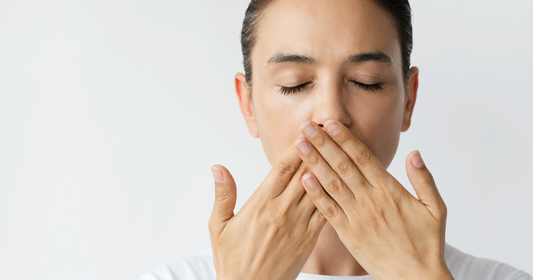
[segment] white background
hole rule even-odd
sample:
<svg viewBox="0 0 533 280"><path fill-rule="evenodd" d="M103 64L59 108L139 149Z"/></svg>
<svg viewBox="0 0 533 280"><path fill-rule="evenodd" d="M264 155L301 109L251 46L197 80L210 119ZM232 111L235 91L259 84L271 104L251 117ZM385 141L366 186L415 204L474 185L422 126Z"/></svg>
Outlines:
<svg viewBox="0 0 533 280"><path fill-rule="evenodd" d="M0 279L134 279L154 266L172 258L199 252L209 247L207 224L213 200L213 185L209 166L216 163L227 165L237 181L240 207L270 170L259 141L248 135L233 89L233 74L242 70L239 37L247 1L145 1L106 0L86 1L58 0L39 1L0 0ZM533 181L532 176L533 106L533 2L529 0L495 1L437 1L413 0L415 42L412 63L421 68L419 97L411 129L403 135L397 155L389 170L410 190L403 163L410 150L419 149L436 180L449 209L447 241L465 252L502 261L533 273Z"/></svg>

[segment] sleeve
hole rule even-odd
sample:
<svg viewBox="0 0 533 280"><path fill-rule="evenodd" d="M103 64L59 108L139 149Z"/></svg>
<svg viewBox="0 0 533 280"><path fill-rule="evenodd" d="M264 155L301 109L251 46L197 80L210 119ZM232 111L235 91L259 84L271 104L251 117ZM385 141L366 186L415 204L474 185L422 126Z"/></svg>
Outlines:
<svg viewBox="0 0 533 280"><path fill-rule="evenodd" d="M446 262L455 280L469 280L473 279L478 280L533 280L531 275L524 271L503 263L493 260L482 258L478 258L468 254L466 254L447 244L446 243L445 256Z"/></svg>
<svg viewBox="0 0 533 280"><path fill-rule="evenodd" d="M525 271L518 270L516 271L515 271L506 278L506 280L533 280L533 277Z"/></svg>

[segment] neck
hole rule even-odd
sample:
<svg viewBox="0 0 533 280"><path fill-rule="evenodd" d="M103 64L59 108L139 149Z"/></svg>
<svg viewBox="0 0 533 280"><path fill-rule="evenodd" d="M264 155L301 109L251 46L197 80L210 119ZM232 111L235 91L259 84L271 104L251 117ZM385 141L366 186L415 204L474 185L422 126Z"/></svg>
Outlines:
<svg viewBox="0 0 533 280"><path fill-rule="evenodd" d="M328 223L326 223L320 234L316 245L314 249L302 270L304 273L324 275L343 276L356 276L369 275L364 269L351 254L341 241L333 227Z"/></svg>

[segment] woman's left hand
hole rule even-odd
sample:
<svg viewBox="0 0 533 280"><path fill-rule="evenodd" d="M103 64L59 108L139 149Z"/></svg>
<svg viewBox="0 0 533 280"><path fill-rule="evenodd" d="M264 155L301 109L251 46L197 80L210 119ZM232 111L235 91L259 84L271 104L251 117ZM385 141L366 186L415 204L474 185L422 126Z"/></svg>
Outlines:
<svg viewBox="0 0 533 280"><path fill-rule="evenodd" d="M453 279L444 260L446 209L445 204L438 191L431 174L425 166L418 152L412 152L406 161L408 176L416 192L418 199L411 195L381 164L368 148L363 144L342 124L336 121L327 121L323 130L315 122L309 122L302 125L302 131L305 136L296 140L297 152L313 174L304 175L302 179L304 187L319 211L335 229L341 240L355 258L374 279Z"/></svg>

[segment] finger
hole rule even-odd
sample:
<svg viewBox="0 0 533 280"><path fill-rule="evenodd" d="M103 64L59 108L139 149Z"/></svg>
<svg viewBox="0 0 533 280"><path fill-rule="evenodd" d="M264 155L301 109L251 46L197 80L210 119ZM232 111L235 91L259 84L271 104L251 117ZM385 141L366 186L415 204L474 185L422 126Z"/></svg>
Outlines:
<svg viewBox="0 0 533 280"><path fill-rule="evenodd" d="M289 182L299 168L301 162L301 159L296 152L294 146L290 146L284 153L275 165L274 165L257 191L262 193L259 195L263 196L266 195L272 198L274 198L278 196L284 192Z"/></svg>
<svg viewBox="0 0 533 280"><path fill-rule="evenodd" d="M215 199L213 208L209 223L209 230L217 236L222 232L226 224L234 215L234 211L237 195L235 182L232 176L226 168L220 165L213 165L211 168L215 182Z"/></svg>
<svg viewBox="0 0 533 280"><path fill-rule="evenodd" d="M331 198L324 190L320 183L313 174L308 173L302 178L302 182L306 191L310 198L313 202L322 217L327 220L335 226L343 222L346 216L344 212L334 199ZM319 217L313 218L313 215L311 219L319 219ZM316 221L319 222L320 220Z"/></svg>
<svg viewBox="0 0 533 280"><path fill-rule="evenodd" d="M356 137L352 133L345 125L334 120L328 120L324 126L324 130L331 138L349 157L355 164L365 178L374 187L382 185L383 178L391 176L382 165L381 163L365 145Z"/></svg>
<svg viewBox="0 0 533 280"><path fill-rule="evenodd" d="M358 191L363 187L371 186L370 185L354 163L348 156L345 151L340 148L323 129L319 129L318 125L313 122L307 122L301 125L301 129L306 138L317 150L319 153L329 165L341 178L356 196Z"/></svg>
<svg viewBox="0 0 533 280"><path fill-rule="evenodd" d="M312 145L311 146L307 139L302 137L295 142L298 154L302 159L321 184L326 192L336 201L341 205L348 205L352 203L355 197L353 192L347 187L345 183L331 168L328 164Z"/></svg>
<svg viewBox="0 0 533 280"><path fill-rule="evenodd" d="M312 233L315 232L317 236L318 235L327 221L321 213L316 207L309 219L308 226L308 230L312 232Z"/></svg>
<svg viewBox="0 0 533 280"><path fill-rule="evenodd" d="M298 205L301 200L303 195L305 194L305 190L301 182L302 178L305 174L309 172L309 170L304 162L301 162L298 169L290 180L285 190L282 194L277 197L282 198L286 200L291 204Z"/></svg>
<svg viewBox="0 0 533 280"><path fill-rule="evenodd" d="M413 151L408 156L406 162L407 175L419 199L426 207L434 217L440 220L446 217L446 206L437 188L432 175L427 168L419 152L420 151Z"/></svg>
<svg viewBox="0 0 533 280"><path fill-rule="evenodd" d="M301 198L298 204L298 208L302 209L301 210L302 216L306 217L308 220L312 214L317 209L310 197L305 191L305 189L302 184L302 190L304 190L304 194ZM302 180L302 179L303 178L299 179ZM300 183L301 185L301 180Z"/></svg>

